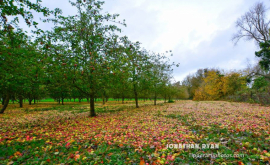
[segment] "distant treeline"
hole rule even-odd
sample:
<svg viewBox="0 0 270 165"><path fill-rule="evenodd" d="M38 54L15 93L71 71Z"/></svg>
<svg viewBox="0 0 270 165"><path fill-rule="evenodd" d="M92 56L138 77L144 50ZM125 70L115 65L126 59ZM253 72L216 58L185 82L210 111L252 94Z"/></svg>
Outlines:
<svg viewBox="0 0 270 165"><path fill-rule="evenodd" d="M213 68L211 69L207 68L203 69L199 69L195 74L191 74L186 77L182 83L182 85L186 87L190 99L197 100L227 100L243 102L247 102L264 104L270 104L270 90L269 73L260 69L259 65L242 70L226 72L222 70Z"/></svg>

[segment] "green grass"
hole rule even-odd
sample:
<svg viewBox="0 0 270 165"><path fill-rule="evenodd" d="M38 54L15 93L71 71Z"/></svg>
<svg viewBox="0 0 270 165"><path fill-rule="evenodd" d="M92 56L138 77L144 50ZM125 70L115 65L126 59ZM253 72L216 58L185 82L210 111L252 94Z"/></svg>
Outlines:
<svg viewBox="0 0 270 165"><path fill-rule="evenodd" d="M26 163L27 164L49 164L55 162L64 162L70 164L77 164L79 161L74 160L72 154L73 156L77 152L83 153L80 158L80 162L84 162L84 163L91 162L99 162L103 161L103 163L112 165L117 164L124 164L125 161L126 163L129 156L134 164L139 164L141 156L143 158L143 154L135 151L135 148L128 145L125 145L121 147L117 145L109 145L105 143L98 145L93 144L95 143L87 142L81 144L78 142L73 142L69 148L65 147L65 143L61 146L57 146L47 147L47 150L45 150L46 146L51 146L46 144L44 140L35 141L20 143L16 142L8 146L4 145L0 145L0 159L7 159L11 158L6 155L16 155L16 153L24 155L18 158L12 157L12 161L16 161L16 164ZM89 153L85 152L85 148L89 148L88 147L96 149L93 153ZM143 150L143 152L154 152L154 149L150 149L149 147Z"/></svg>
<svg viewBox="0 0 270 165"><path fill-rule="evenodd" d="M50 102L55 103L59 102L51 98L46 98L44 99L38 100L38 102L43 103ZM75 99L64 99L64 104L68 102L68 103L72 103L75 102L78 103L79 101L80 100L76 98L74 102L74 100ZM113 101L122 102L122 99L121 98L117 99L109 98L108 101ZM14 101L10 100L9 103L10 104L19 104L18 100ZM131 99L125 99L124 102L133 101L135 101L135 99L133 98ZM28 104L29 102L28 98L27 100L26 98L23 102L23 104ZM100 102L104 101L102 100L104 99L98 98L96 99L95 100L95 101ZM139 100L139 102L144 102L144 99L141 98L137 100ZM81 99L81 102L87 102L87 99ZM152 99L150 100L148 99L145 101L150 102L148 101L153 102L155 101ZM157 101L160 101L164 99L162 99L157 99ZM32 104L34 104L34 100L32 100ZM62 103L60 100L60 104ZM168 103L170 103L169 101Z"/></svg>

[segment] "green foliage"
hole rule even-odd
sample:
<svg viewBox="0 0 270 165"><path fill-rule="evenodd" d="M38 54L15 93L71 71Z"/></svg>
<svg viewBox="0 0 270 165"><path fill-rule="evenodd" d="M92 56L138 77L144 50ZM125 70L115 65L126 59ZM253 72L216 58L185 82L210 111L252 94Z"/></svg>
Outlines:
<svg viewBox="0 0 270 165"><path fill-rule="evenodd" d="M56 9L52 11L45 7L41 6L40 1L33 3L27 0L22 1L18 0L10 1L2 0L1 2L1 15L0 19L2 19L0 30L0 60L0 72L5 74L0 74L0 96L4 104L0 112L3 113L7 106L11 98L14 101L18 99L22 107L22 100L27 99L30 104L45 97L50 97L63 104L66 99L79 99L79 101L84 98L90 99L90 116L95 116L94 100L101 97L104 105L109 97L122 98L122 102L128 98L135 98L137 108L139 98L154 98L154 104L156 104L156 100L162 97L169 100L174 97L179 97L181 93L186 91L181 90L170 82L173 66L178 66L179 64L170 63L168 58L163 54L151 53L143 48L141 48L141 42L131 42L127 36L121 37L117 35L121 30L117 25L122 25L126 26L125 21L121 22L117 20L118 14L103 13L101 8L104 2L96 0L83 0L70 1L71 5L78 10L78 14L66 17L61 15L61 9ZM55 25L51 31L44 31L38 28L38 24L34 20L32 12L41 12L45 18L42 22L51 22ZM25 33L18 25L19 16L23 17L28 26L34 26L35 28L33 37ZM14 16L13 20L8 21L9 16Z"/></svg>
<svg viewBox="0 0 270 165"><path fill-rule="evenodd" d="M257 90L268 86L269 85L269 81L266 80L265 77L261 76L261 77L256 78L254 81L252 88Z"/></svg>
<svg viewBox="0 0 270 165"><path fill-rule="evenodd" d="M270 41L266 41L268 42L261 42L260 45L261 50L257 52L255 52L255 55L260 58L260 62L259 63L261 67L267 70L269 70L270 68L270 50L269 52L270 45Z"/></svg>
<svg viewBox="0 0 270 165"><path fill-rule="evenodd" d="M44 73L42 69L43 64L41 59L42 55L37 49L36 43L32 41L30 37L20 28L19 24L19 17L17 16L22 16L29 27L33 25L36 29L38 35L42 30L38 29L37 24L34 20L32 12L37 12L42 13L46 17L52 14L56 15L62 12L58 9L55 9L55 11L51 11L47 8L41 6L39 1L33 3L28 0L18 0L12 1L2 0L0 7L0 21L0 66L1 64L0 71L2 73L6 73L0 75L0 90L5 101L4 105L0 112L3 113L8 104L11 97L17 97L21 100L26 97L31 100L37 98L40 87L42 79Z"/></svg>
<svg viewBox="0 0 270 165"><path fill-rule="evenodd" d="M1 0L0 3L0 11L1 11L0 15L1 23L0 25L4 27L7 32L13 28L11 25L17 25L19 22L19 16L21 16L27 24L29 26L34 26L37 28L38 23L34 21L34 17L32 13L33 11L36 12L44 14L42 15L46 17L47 17L52 14L54 15L61 14L61 10L57 8L53 11L49 10L47 7L42 7L40 3L42 1L38 0L34 3L29 0L11 0L13 1L5 0ZM10 20L8 16L13 16L14 18Z"/></svg>

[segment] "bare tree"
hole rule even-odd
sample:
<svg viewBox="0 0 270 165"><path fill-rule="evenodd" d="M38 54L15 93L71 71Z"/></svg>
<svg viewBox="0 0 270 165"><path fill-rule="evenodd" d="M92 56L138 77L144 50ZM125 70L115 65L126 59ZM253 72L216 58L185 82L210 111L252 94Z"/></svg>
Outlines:
<svg viewBox="0 0 270 165"><path fill-rule="evenodd" d="M245 38L247 40L254 40L258 44L261 42L265 42L269 40L269 27L270 21L266 19L266 14L267 10L265 6L262 2L258 2L254 6L250 8L250 10L240 17L236 22L236 27L239 31L233 35L232 40L236 45L241 38Z"/></svg>
<svg viewBox="0 0 270 165"><path fill-rule="evenodd" d="M262 76L269 80L270 80L270 72L261 68L261 66L259 64L259 60L254 63L256 64L251 64L249 60L247 62L247 66L243 71L242 69L242 74L247 77L250 81L252 81L257 77L258 77Z"/></svg>

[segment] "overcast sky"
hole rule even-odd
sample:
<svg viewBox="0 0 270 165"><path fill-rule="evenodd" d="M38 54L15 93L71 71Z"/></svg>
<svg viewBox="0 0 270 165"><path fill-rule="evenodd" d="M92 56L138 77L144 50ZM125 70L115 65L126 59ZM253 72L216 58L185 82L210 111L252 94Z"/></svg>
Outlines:
<svg viewBox="0 0 270 165"><path fill-rule="evenodd" d="M119 20L126 19L127 27L122 27L122 35L127 35L132 42L140 41L143 47L151 51L162 53L171 49L174 55L170 60L180 64L180 67L174 69L174 76L176 81L181 81L190 73L194 73L197 69L209 67L209 68L216 67L226 70L242 69L247 66L247 58L252 62L256 60L254 52L260 49L251 41L241 41L235 47L231 39L232 35L236 32L235 21L257 2L257 0L168 0L106 0L102 10L111 14L117 13L120 14ZM67 0L43 0L42 5L53 9L57 7L62 9L64 15L71 15L76 14L76 9L69 4ZM270 6L270 1L263 0L268 8Z"/></svg>

